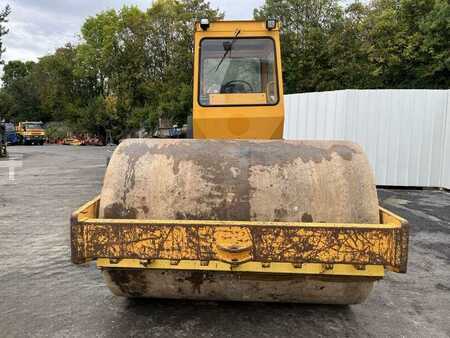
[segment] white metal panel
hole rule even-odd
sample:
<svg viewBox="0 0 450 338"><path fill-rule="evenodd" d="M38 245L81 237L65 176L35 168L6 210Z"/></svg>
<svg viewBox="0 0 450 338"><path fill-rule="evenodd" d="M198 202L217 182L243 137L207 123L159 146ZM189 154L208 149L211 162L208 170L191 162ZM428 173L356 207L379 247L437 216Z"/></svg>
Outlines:
<svg viewBox="0 0 450 338"><path fill-rule="evenodd" d="M450 187L450 120L449 103L450 91L446 90L347 90L341 91L286 95L286 116L285 139L333 139L353 141L363 146L375 171L377 184L382 185L438 187Z"/></svg>
<svg viewBox="0 0 450 338"><path fill-rule="evenodd" d="M441 186L445 188L450 189L450 89L447 93L446 120L445 126L443 154L442 175Z"/></svg>

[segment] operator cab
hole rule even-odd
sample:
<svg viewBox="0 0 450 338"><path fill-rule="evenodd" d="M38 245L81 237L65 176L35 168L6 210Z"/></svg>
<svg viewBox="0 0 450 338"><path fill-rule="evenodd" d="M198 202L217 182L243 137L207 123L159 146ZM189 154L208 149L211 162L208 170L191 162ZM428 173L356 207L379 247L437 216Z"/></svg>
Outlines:
<svg viewBox="0 0 450 338"><path fill-rule="evenodd" d="M195 46L194 125L194 138L239 139L278 139L282 137L284 118L284 110L279 27L277 21L221 21L209 23L205 19L196 25Z"/></svg>

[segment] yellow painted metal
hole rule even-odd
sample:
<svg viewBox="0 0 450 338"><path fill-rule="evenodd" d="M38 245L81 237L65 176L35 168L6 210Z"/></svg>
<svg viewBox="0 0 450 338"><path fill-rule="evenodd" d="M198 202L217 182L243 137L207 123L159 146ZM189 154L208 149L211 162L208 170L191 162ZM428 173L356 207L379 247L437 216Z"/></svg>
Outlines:
<svg viewBox="0 0 450 338"><path fill-rule="evenodd" d="M264 21L222 21L212 22L208 31L203 31L197 23L195 37L194 73L193 124L194 138L199 139L281 139L283 135L284 115L284 104L279 27L271 31L267 30ZM202 107L199 103L200 57L200 42L206 38L233 38L238 30L240 31L239 38L272 38L275 44L278 93L279 99L277 105L259 105L261 98L255 98L254 106L243 105L229 106L214 106ZM235 100L232 96L233 94L228 94L230 101Z"/></svg>
<svg viewBox="0 0 450 338"><path fill-rule="evenodd" d="M204 220L200 221L190 220L141 220L131 219L127 220L119 219L102 219L98 218L100 199L99 195L84 204L72 214L72 222L78 222L104 224L133 224L164 225L166 224L181 225L185 224L190 225L202 224L209 225L226 225L233 226L238 222L233 221L210 221ZM382 228L387 229L399 229L408 224L407 220L384 208L379 207L380 220L380 224L352 224L346 223L345 226L355 228L362 228L364 229L372 227L376 229ZM322 227L325 228L340 228L344 224L336 223L288 222L288 226L296 226L300 225L304 227L318 228ZM275 226L286 223L278 222L267 222L241 221L237 223L244 225L263 226Z"/></svg>
<svg viewBox="0 0 450 338"><path fill-rule="evenodd" d="M337 274L380 277L380 268L369 268L375 266L399 272L406 272L408 236L408 227L406 221L384 209L380 209L380 224L356 224L277 222L256 222L176 220L142 220L98 219L100 199L98 197L86 204L72 215L72 259L75 264L102 258L114 260L114 267L136 266L139 262L141 268L173 268L202 266L219 271L236 271L237 266L248 271L278 273L321 274ZM100 266L109 267L110 261L101 260Z"/></svg>
<svg viewBox="0 0 450 338"><path fill-rule="evenodd" d="M79 209L75 211L74 215L76 215L79 221L83 221L89 218L96 218L98 215L99 211L100 199L100 195L98 195L98 196L82 205Z"/></svg>
<svg viewBox="0 0 450 338"><path fill-rule="evenodd" d="M273 262L269 264L257 262L249 262L237 265L232 264L220 261L212 261L208 262L184 260L173 262L175 261L157 259L153 260L125 259L117 260L105 258L99 258L97 261L97 267L101 269L106 268L145 269L170 270L210 271L223 272L245 272L260 273L287 274L313 275L349 276L382 278L384 275L384 267L379 265L368 265L361 269L353 265L347 264L333 264L307 263L297 266L291 263L281 263Z"/></svg>
<svg viewBox="0 0 450 338"><path fill-rule="evenodd" d="M225 105L223 104L232 105L236 105L259 104L265 104L267 100L266 93L245 93L243 94L210 94L210 102L214 105Z"/></svg>

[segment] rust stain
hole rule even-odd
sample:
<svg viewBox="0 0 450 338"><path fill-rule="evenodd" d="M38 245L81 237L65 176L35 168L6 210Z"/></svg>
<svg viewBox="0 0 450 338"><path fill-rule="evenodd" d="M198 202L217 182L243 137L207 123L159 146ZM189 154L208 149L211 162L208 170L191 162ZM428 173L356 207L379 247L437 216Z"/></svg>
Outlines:
<svg viewBox="0 0 450 338"><path fill-rule="evenodd" d="M112 219L135 219L137 216L137 211L135 208L131 208L125 207L123 203L117 202L104 207L104 214L105 218Z"/></svg>
<svg viewBox="0 0 450 338"><path fill-rule="evenodd" d="M186 278L186 281L189 281L191 284L192 285L193 293L197 293L200 294L201 292L201 287L205 280L205 274L202 272L192 272L189 277Z"/></svg>
<svg viewBox="0 0 450 338"><path fill-rule="evenodd" d="M347 161L351 161L353 157L353 154L357 153L361 153L359 151L353 148L348 147L350 146L336 144L331 147L330 147L329 151L330 151L337 154L343 159Z"/></svg>
<svg viewBox="0 0 450 338"><path fill-rule="evenodd" d="M126 294L130 297L143 297L146 291L147 286L149 282L145 280L145 275L142 271L133 269L109 269L109 274L112 282L118 286L123 294Z"/></svg>
<svg viewBox="0 0 450 338"><path fill-rule="evenodd" d="M123 194L121 199L123 204L121 209L118 213L122 212L124 218L128 218L132 219L136 218L137 214L136 209L132 208L126 207L127 203L127 195L134 189L135 185L135 181L136 165L139 160L149 152L150 147L145 143L138 142L129 143L125 146L120 148L120 151L124 153L128 157L127 163L127 167L125 176L125 180L123 182ZM121 207L118 204L117 207ZM112 211L111 209L108 210Z"/></svg>
<svg viewBox="0 0 450 338"><path fill-rule="evenodd" d="M305 212L302 216L301 221L304 222L309 223L314 221L312 216L308 213Z"/></svg>
<svg viewBox="0 0 450 338"><path fill-rule="evenodd" d="M274 221L281 221L285 219L288 215L288 213L286 209L275 209L274 212L275 217Z"/></svg>

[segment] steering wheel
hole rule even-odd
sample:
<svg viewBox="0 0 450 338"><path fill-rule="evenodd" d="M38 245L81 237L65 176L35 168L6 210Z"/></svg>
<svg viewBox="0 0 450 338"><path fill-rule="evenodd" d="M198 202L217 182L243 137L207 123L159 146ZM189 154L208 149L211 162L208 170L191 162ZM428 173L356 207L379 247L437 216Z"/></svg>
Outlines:
<svg viewBox="0 0 450 338"><path fill-rule="evenodd" d="M221 93L249 93L254 92L254 90L252 86L249 82L242 80L232 80L221 86Z"/></svg>

